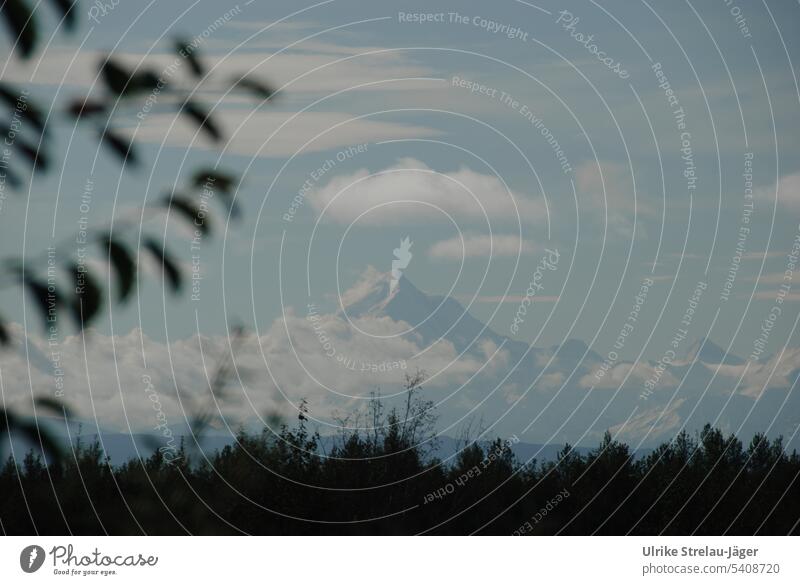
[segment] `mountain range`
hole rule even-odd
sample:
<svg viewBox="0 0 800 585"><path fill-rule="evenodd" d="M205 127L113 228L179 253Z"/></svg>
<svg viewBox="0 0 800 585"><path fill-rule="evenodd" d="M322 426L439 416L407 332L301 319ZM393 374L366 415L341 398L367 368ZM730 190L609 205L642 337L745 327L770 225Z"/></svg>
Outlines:
<svg viewBox="0 0 800 585"><path fill-rule="evenodd" d="M606 431L641 453L685 431L693 434L709 423L746 441L757 432L784 437L784 443L796 448L800 403L793 387L800 371L800 350L791 347L757 361L746 361L710 339L685 340L670 362L609 360L609 347L591 347L577 338L540 348L501 334L471 314L463 304L451 296L428 295L404 276L392 287L391 275L370 268L342 295L337 310L304 314L292 308L238 348L236 358L238 373L245 376L209 405L209 381L214 360L230 351L226 336L200 336L164 343L136 331L110 338L95 332L90 340L92 360L85 360L81 337L66 337L58 346L65 402L90 435L99 433L115 461L150 450L145 436L164 421L174 437L190 436L186 423L196 406L217 409L207 447L212 450L231 442L236 428L258 429L273 414L290 424L297 419L296 404L306 401L311 426L326 438L339 432L344 412L348 425L364 426L366 399L376 392L387 407L405 407L404 376L421 369L427 376L418 396L435 404L437 430L445 447L463 435L478 440L517 437L526 457L545 458L567 443L587 448L597 446ZM31 388L40 396L55 387L49 340L29 336L17 354L6 353L3 370L7 404L21 413L30 405ZM146 368L139 356L147 356Z"/></svg>
<svg viewBox="0 0 800 585"><path fill-rule="evenodd" d="M800 421L800 401L791 389L800 371L800 351L788 347L780 355L749 362L730 353L706 337L687 343L685 353L664 363L615 361L611 362L581 340L569 339L558 345L541 348L501 335L474 317L455 298L427 295L403 275L395 289L390 290L388 275L370 269L342 299L344 308L339 313L356 322L383 323L389 319L424 351L441 344L451 347L459 362L481 363L480 369L449 384L426 386L427 397L438 404L445 428L473 417L500 436L514 434L533 443L596 444L606 430L635 446L646 447L668 440L683 429L695 433L707 422L745 438L762 431L771 436L782 435L786 442L798 443L793 437ZM427 374L436 377L449 375L446 367Z"/></svg>

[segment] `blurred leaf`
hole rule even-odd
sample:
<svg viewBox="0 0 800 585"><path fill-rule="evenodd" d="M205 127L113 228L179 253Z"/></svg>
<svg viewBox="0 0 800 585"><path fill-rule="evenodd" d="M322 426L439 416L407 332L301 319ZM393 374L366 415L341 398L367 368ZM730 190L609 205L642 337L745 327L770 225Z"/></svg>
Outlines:
<svg viewBox="0 0 800 585"><path fill-rule="evenodd" d="M59 306L61 302L60 296L56 290L48 290L48 286L42 282L24 277L23 282L25 286L36 302L42 315L45 331L48 331L51 326L56 326L58 322L58 318Z"/></svg>
<svg viewBox="0 0 800 585"><path fill-rule="evenodd" d="M134 259L127 249L121 244L114 240L110 236L106 236L101 240L107 250L109 259L117 276L119 289L119 302L125 302L133 289L133 285L135 281L136 265Z"/></svg>
<svg viewBox="0 0 800 585"><path fill-rule="evenodd" d="M120 96L129 91L128 86L133 74L120 64L109 57L102 64L100 70L104 81L107 87L114 93Z"/></svg>
<svg viewBox="0 0 800 585"><path fill-rule="evenodd" d="M4 169L6 183L14 190L20 190L23 186L23 182L21 178L14 172L9 168Z"/></svg>
<svg viewBox="0 0 800 585"><path fill-rule="evenodd" d="M37 42L37 26L33 11L29 7L28 3L23 0L2 0L3 3L0 9L13 37L17 41L16 45L19 49L23 58L29 57L32 53Z"/></svg>
<svg viewBox="0 0 800 585"><path fill-rule="evenodd" d="M201 214L200 210L191 200L184 196L178 196L174 195L165 197L166 205L172 209L183 215L192 226L200 230L202 234L206 235L210 234L211 230L208 214Z"/></svg>
<svg viewBox="0 0 800 585"><path fill-rule="evenodd" d="M181 108L181 112L192 118L216 143L222 139L222 134L220 130L210 117L209 113L205 112L198 104L190 100L186 100Z"/></svg>
<svg viewBox="0 0 800 585"><path fill-rule="evenodd" d="M133 166L138 165L138 157L134 148L134 143L126 138L115 133L111 129L106 129L101 135L102 141L113 150L116 155L122 159L123 163L127 163Z"/></svg>
<svg viewBox="0 0 800 585"><path fill-rule="evenodd" d="M75 9L77 4L76 0L52 0L54 4L62 14L66 28L71 30L74 29L77 22L76 13L77 13Z"/></svg>
<svg viewBox="0 0 800 585"><path fill-rule="evenodd" d="M75 100L71 103L67 110L73 117L78 118L86 116L91 116L107 112L105 103L94 101L87 98Z"/></svg>
<svg viewBox="0 0 800 585"><path fill-rule="evenodd" d="M60 297L54 286L50 291L47 284L29 276L20 264L15 263L9 267L10 271L16 274L23 286L35 300L42 315L45 331L47 332L51 326L57 326Z"/></svg>
<svg viewBox="0 0 800 585"><path fill-rule="evenodd" d="M266 83L252 77L247 76L243 76L234 83L234 86L249 92L253 94L261 100L269 100L275 95L276 91L274 88Z"/></svg>
<svg viewBox="0 0 800 585"><path fill-rule="evenodd" d="M202 413L193 415L190 421L190 435L199 439L209 427L213 419L213 417L208 413Z"/></svg>
<svg viewBox="0 0 800 585"><path fill-rule="evenodd" d="M180 292L182 284L182 278L181 273L177 265L167 252L164 246L160 246L158 242L152 239L149 239L144 242L144 246L156 259L161 265L163 269L163 273L169 283L174 293Z"/></svg>
<svg viewBox="0 0 800 585"><path fill-rule="evenodd" d="M28 159L35 168L44 171L46 171L49 166L49 160L46 154L41 150L25 142L18 137L13 142L16 149Z"/></svg>
<svg viewBox="0 0 800 585"><path fill-rule="evenodd" d="M10 342L10 336L3 320L0 317L0 345L8 345Z"/></svg>
<svg viewBox="0 0 800 585"><path fill-rule="evenodd" d="M33 103L27 95L23 97L23 93L14 89L10 86L0 82L0 98L13 110L20 116L31 122L37 129L39 133L43 133L45 128L45 117L40 108ZM25 105L24 109L20 106L21 103Z"/></svg>
<svg viewBox="0 0 800 585"><path fill-rule="evenodd" d="M189 64L194 76L200 78L205 75L205 69L196 54L195 49L191 47L191 42L184 39L177 39L175 42L175 52L181 57L186 59Z"/></svg>
<svg viewBox="0 0 800 585"><path fill-rule="evenodd" d="M42 396L35 398L34 403L38 406L44 409L52 412L67 419L73 418L71 409L57 399L45 396Z"/></svg>
<svg viewBox="0 0 800 585"><path fill-rule="evenodd" d="M237 185L238 181L235 176L217 170L212 168L199 170L195 173L192 180L193 185L197 187L207 187L220 190L228 193L232 193Z"/></svg>
<svg viewBox="0 0 800 585"><path fill-rule="evenodd" d="M132 86L132 91L139 93L152 92L158 87L161 82L160 77L154 71L148 70L147 71L139 72L133 75L131 86Z"/></svg>
<svg viewBox="0 0 800 585"><path fill-rule="evenodd" d="M159 76L153 70L133 71L124 66L120 62L108 56L99 67L104 81L109 90L118 96L122 97L151 92L157 88L162 82Z"/></svg>
<svg viewBox="0 0 800 585"><path fill-rule="evenodd" d="M89 324L99 311L102 305L102 293L99 286L93 277L85 267L82 268L75 264L69 267L75 285L75 298L72 306L73 316L78 327L82 329Z"/></svg>
<svg viewBox="0 0 800 585"><path fill-rule="evenodd" d="M13 426L15 422L16 418L13 412L2 408L0 408L0 435L4 434L8 428Z"/></svg>
<svg viewBox="0 0 800 585"><path fill-rule="evenodd" d="M238 184L237 178L232 175L212 169L202 169L195 174L192 181L194 186L206 189L213 190L221 199L232 218L236 218L240 217L240 210L233 196L233 194Z"/></svg>

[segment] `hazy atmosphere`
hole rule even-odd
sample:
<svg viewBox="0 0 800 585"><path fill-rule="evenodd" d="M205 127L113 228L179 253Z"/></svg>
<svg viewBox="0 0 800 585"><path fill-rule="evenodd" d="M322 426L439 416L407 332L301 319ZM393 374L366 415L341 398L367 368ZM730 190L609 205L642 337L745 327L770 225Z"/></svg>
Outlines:
<svg viewBox="0 0 800 585"><path fill-rule="evenodd" d="M388 457L391 434L402 426L400 444L420 455L420 467L359 482L359 490L462 466L471 444L483 458L508 460L510 476L548 485L543 462L591 461L615 445L626 448L619 465L654 466L658 447L688 441L707 454L712 431L743 451L732 475L764 444L798 470L800 342L800 90L800 6L794 2L515 1L375 2L78 2L26 2L36 20L13 20L16 2L4 2L2 97L8 128L0 154L0 236L4 266L0 291L0 395L6 420L0 454L14 465L32 448L45 466L95 443L95 459L118 467L157 456L186 465L186 473L239 477L220 461L226 447L259 460L262 448L296 450L329 462ZM663 512L670 522L645 517L656 492L638 508L595 511L590 524L558 524L567 533L797 533L798 510L783 512L788 524L765 528L742 518L688 518L688 511ZM246 515L207 503L225 521L211 527L178 521L155 532L302 532L326 514L295 503L263 503L286 523L254 528ZM501 505L473 525L447 524L467 507L455 501L439 518L376 528L379 533L515 531L531 514ZM425 505L449 475L420 488L421 501L387 500L386 507L334 520L350 525ZM332 476L297 475L310 500L326 486L353 487ZM769 506L798 495L789 471ZM345 452L357 436L376 449L381 435L385 451ZM550 502L569 483L558 483L538 497ZM280 478L294 473L262 462ZM154 532L131 523L122 533Z"/></svg>

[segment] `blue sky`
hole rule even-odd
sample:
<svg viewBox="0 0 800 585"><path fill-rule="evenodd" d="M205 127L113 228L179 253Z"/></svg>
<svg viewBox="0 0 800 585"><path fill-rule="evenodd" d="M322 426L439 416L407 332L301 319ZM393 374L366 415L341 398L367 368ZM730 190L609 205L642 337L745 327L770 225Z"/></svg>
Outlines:
<svg viewBox="0 0 800 585"><path fill-rule="evenodd" d="M173 60L172 37L202 34L201 56L220 80L251 69L281 90L275 102L253 111L253 103L210 82L196 88L225 126L230 140L220 149L168 111L119 118L142 146L143 168L123 172L88 132L61 118L55 120L53 152L66 153L64 171L35 177L29 198L8 195L0 219L5 254L33 253L76 232L80 197L89 176L94 184L89 225L98 226L182 183L198 165L215 164L244 175L237 198L245 211L243 221L226 226L219 216L213 238L203 242L198 261L203 274L198 299L170 298L154 275L144 279L138 299L102 318L96 327L122 336L139 326L154 340L221 335L232 321L265 331L288 310L302 315L309 301L335 313L341 296L370 265L388 273L398 242L410 236L415 254L404 275L426 293L455 296L478 318L505 335L546 248L562 255L515 338L543 346L578 337L603 356L614 344L644 279L653 278L645 308L620 357L658 360L668 346L699 282L708 283L688 338L710 337L719 345L746 358L774 304L800 220L797 64L800 60L798 5L787 2L534 2L325 2L306 6L288 2L136 3L123 1L72 36L57 34L33 62L4 61L3 79L30 86L33 96L59 96L57 101L91 92L99 57L111 51L127 63L149 62L160 70ZM800 345L792 331L800 301L797 276L767 343L768 353ZM168 241L185 266L191 266L193 251L171 226ZM22 316L19 291L2 292L5 315ZM308 179L312 181L290 222L283 218ZM731 264L739 266L726 301L722 299ZM443 15L424 23L401 22L418 13ZM34 333L38 324L29 304L27 326ZM743 176L751 153L752 185ZM213 22L227 13L231 20L215 28ZM185 67L176 76L192 86ZM156 222L148 230L163 234L164 224ZM744 193L752 186L752 212ZM665 79L677 102L668 102ZM57 254L75 253L67 244ZM697 180L684 174L690 164Z"/></svg>

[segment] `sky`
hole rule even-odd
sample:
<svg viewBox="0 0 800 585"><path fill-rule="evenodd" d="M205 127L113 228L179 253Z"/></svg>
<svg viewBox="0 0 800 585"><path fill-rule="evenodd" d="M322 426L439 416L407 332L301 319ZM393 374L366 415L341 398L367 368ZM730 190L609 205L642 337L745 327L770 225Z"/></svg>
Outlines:
<svg viewBox="0 0 800 585"><path fill-rule="evenodd" d="M147 220L140 230L164 238L186 271L197 275L181 296L170 295L153 265L142 278L134 299L103 313L88 341L105 352L109 338L178 350L198 335L216 347L232 325L242 324L265 341L288 319L307 317L309 303L328 316L344 310L347 293L370 268L388 274L404 237L414 242L401 273L421 292L455 298L477 319L509 338L545 348L577 338L605 357L626 329L619 360L660 360L682 328L687 334L676 353L682 358L693 339L706 339L745 359L760 347L765 357L799 345L797 330L800 287L790 251L800 232L799 92L796 63L800 62L799 5L790 2L520 1L402 2L122 2L106 11L86 3L77 33L55 32L56 18L44 19L43 49L31 60L4 58L0 75L52 108L50 149L63 164L33 177L29 192L4 194L0 211L4 256L30 258L30 269L46 272L42 252L54 244L59 258L73 257L81 217L92 230L134 216L139 207L185 185L195 168L217 164L243 177L235 197L244 214L237 222L215 206L211 234L195 246L179 218ZM218 146L164 102L138 117L136 107L120 110L115 124L139 144L144 165L123 170L88 128L58 113L68 100L102 91L96 66L108 54L133 67L142 63L163 73L175 59L174 38L195 38L210 76L197 83L185 62L168 78L207 103L226 133ZM20 336L38 340L43 334L35 307L14 286L0 291L0 308ZM242 73L255 74L279 90L265 105L226 89ZM7 360L4 377L32 386L25 352ZM75 331L66 330L61 341L65 353L91 354ZM128 353L84 360L96 366L139 360ZM519 310L535 282L535 298L521 323ZM114 286L100 258L89 265ZM187 352L185 368L200 367L195 349ZM558 265L538 269L555 251Z"/></svg>

